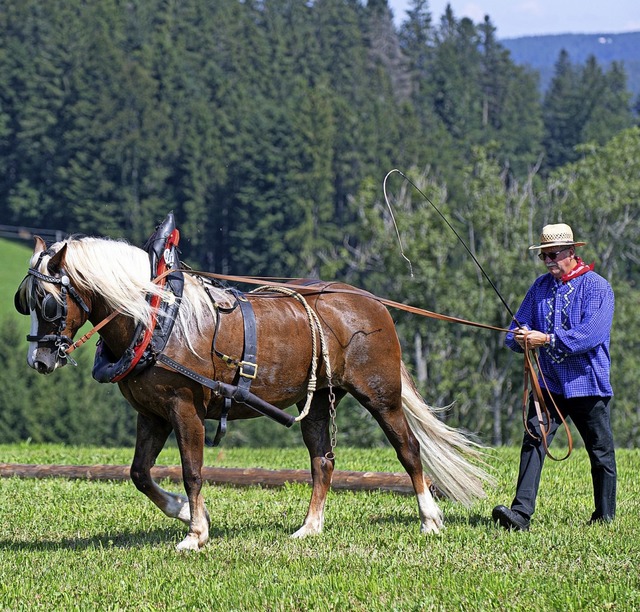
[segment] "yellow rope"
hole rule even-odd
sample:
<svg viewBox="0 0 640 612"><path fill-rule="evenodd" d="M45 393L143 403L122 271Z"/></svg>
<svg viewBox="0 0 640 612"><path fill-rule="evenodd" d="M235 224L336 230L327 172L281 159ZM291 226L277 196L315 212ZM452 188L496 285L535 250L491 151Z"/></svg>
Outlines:
<svg viewBox="0 0 640 612"><path fill-rule="evenodd" d="M315 357L317 350L317 336L320 340L321 350L325 365L327 377L331 388L332 371L331 373L330 361L325 336L316 312L312 309L302 295L291 289L279 286L270 286L266 285L257 288L251 292L270 291L283 294L296 299L302 304L306 311L312 333L312 359L311 370L308 384L307 397L304 409L295 420L299 421L306 417L310 409L313 396L317 386L317 361Z"/></svg>

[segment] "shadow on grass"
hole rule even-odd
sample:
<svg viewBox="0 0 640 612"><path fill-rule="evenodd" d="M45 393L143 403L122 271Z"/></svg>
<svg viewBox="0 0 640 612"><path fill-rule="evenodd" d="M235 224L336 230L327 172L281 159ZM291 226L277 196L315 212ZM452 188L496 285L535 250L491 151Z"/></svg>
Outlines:
<svg viewBox="0 0 640 612"><path fill-rule="evenodd" d="M493 526L494 522L491 517L483 514L460 512L450 512L444 511L444 524L451 526L455 525L460 526L466 525L473 528ZM415 516L403 515L393 515L372 517L368 522L382 525L387 524L396 524L405 525L410 528L420 521L417 511Z"/></svg>
<svg viewBox="0 0 640 612"><path fill-rule="evenodd" d="M127 530L117 533L98 534L85 537L69 537L57 539L39 539L31 541L25 541L6 539L0 541L0 551L29 552L41 552L66 550L119 549L140 549L149 547L162 546L173 548L188 534L187 525L177 524L142 530ZM248 525L241 525L231 528L217 528L213 526L210 529L208 547L218 540L230 540L243 537L256 537L262 534L267 530L273 535L288 537L294 530L290 530L290 525L274 523L267 526L255 523Z"/></svg>
<svg viewBox="0 0 640 612"><path fill-rule="evenodd" d="M117 533L105 533L82 537L69 537L57 539L40 539L32 541L22 541L6 539L0 541L0 551L19 552L49 552L65 550L75 551L94 550L125 549L131 550L160 547L170 551L186 536L188 530L186 525L176 524L141 530L127 530ZM211 527L208 547L215 546L216 541L224 541L242 538L263 538L267 532L270 538L288 539L297 528L288 523L275 521L272 523L254 522L227 527ZM458 512L449 514L445 513L445 526L466 526L483 529L494 524L491 518L477 513L470 514ZM363 524L373 524L382 526L401 525L412 531L419 523L417 512L415 516L403 515L394 515L361 517ZM331 527L327 527L325 534L330 535Z"/></svg>

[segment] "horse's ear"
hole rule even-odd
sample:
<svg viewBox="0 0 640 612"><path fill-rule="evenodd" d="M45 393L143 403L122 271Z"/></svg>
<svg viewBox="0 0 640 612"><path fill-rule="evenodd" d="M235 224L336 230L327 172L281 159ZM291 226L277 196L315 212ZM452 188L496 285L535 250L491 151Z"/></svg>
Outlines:
<svg viewBox="0 0 640 612"><path fill-rule="evenodd" d="M59 273L64 264L67 247L66 242L60 249L59 251L52 256L47 265L48 269L51 274L55 274Z"/></svg>
<svg viewBox="0 0 640 612"><path fill-rule="evenodd" d="M35 244L34 249L34 255L39 253L45 250L46 249L46 245L44 241L40 236L36 235L34 237Z"/></svg>

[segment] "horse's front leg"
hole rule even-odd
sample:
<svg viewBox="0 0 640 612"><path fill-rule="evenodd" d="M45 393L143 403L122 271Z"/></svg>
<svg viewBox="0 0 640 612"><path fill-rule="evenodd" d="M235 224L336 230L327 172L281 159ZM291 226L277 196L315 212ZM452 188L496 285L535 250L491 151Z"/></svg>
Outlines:
<svg viewBox="0 0 640 612"><path fill-rule="evenodd" d="M147 496L163 513L172 518L176 518L189 525L190 519L189 503L185 496L166 491L157 485L151 475L151 470L172 429L171 424L164 419L138 414L137 425L137 436L134 456L130 471L130 476L136 488Z"/></svg>
<svg viewBox="0 0 640 612"><path fill-rule="evenodd" d="M183 410L176 410L173 416L173 425L181 457L183 480L188 502L189 518L189 532L182 542L177 545L177 551L198 550L205 545L209 538L209 518L201 491L202 485L202 471L204 451L205 431L204 421L195 412L193 405L183 404Z"/></svg>

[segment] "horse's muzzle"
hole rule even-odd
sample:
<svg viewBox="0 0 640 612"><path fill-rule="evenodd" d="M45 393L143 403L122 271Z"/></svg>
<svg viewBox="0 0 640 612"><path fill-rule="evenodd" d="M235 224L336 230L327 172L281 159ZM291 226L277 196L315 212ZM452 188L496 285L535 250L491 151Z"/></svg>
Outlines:
<svg viewBox="0 0 640 612"><path fill-rule="evenodd" d="M40 347L32 351L30 351L27 359L28 365L34 369L40 374L50 374L56 369L65 365L67 360L60 359L58 350Z"/></svg>

